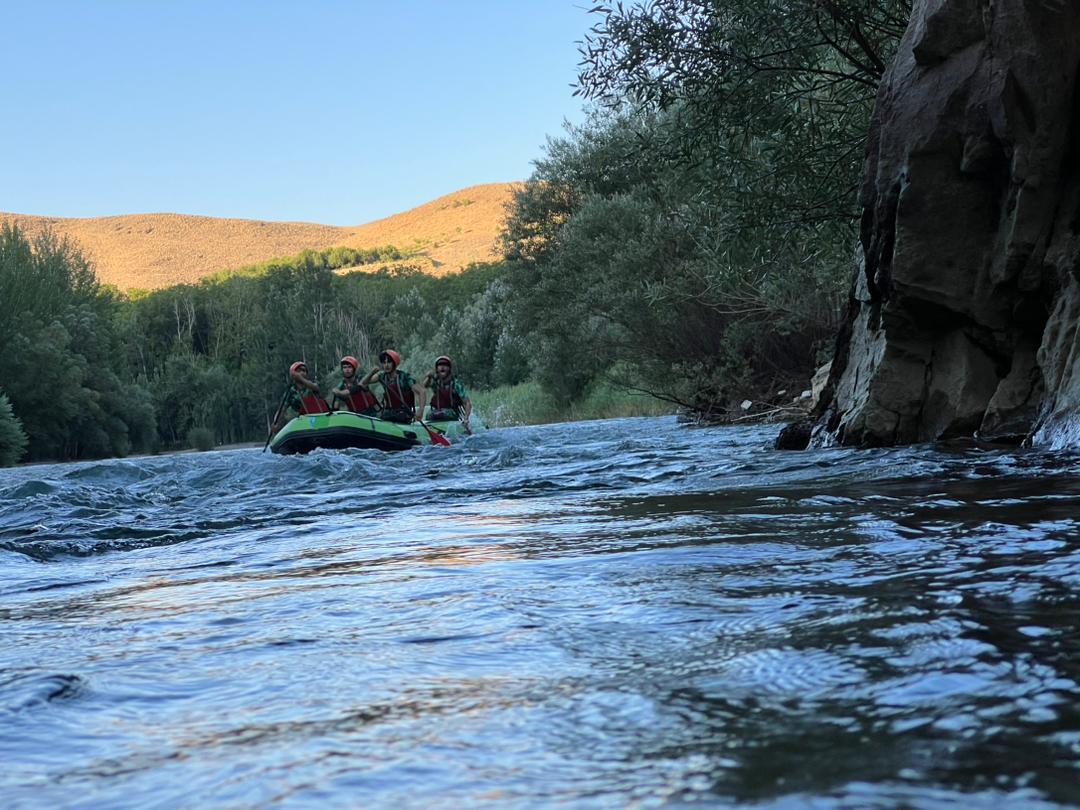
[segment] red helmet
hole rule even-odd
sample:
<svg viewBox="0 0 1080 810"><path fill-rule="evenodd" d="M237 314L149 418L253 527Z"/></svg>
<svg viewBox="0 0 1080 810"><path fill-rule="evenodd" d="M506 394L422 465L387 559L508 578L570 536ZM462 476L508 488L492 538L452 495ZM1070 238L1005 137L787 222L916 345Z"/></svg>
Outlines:
<svg viewBox="0 0 1080 810"><path fill-rule="evenodd" d="M435 361L435 367L439 366L440 364L444 364L452 368L452 362L449 356L444 355L439 357Z"/></svg>
<svg viewBox="0 0 1080 810"><path fill-rule="evenodd" d="M394 364L395 369L401 365L401 357L399 353L392 349L388 349L380 354L379 359L381 363L388 359Z"/></svg>
<svg viewBox="0 0 1080 810"><path fill-rule="evenodd" d="M340 364L343 365L348 364L353 367L354 371L359 368L359 364L357 359L352 356L345 356L341 358Z"/></svg>
<svg viewBox="0 0 1080 810"><path fill-rule="evenodd" d="M292 364L289 369L290 375L294 375L301 369L308 371L306 364L302 361L297 361Z"/></svg>

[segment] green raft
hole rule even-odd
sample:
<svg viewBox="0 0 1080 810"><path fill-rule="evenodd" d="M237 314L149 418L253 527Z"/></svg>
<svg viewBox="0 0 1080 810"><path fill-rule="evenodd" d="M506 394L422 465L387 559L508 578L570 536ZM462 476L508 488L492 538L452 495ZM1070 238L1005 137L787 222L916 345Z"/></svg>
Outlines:
<svg viewBox="0 0 1080 810"><path fill-rule="evenodd" d="M402 424L345 411L329 413L302 415L293 418L274 436L269 445L272 452L280 454L307 453L317 448L332 449L360 448L386 450L405 450L416 446L433 444L428 432L420 423ZM428 427L453 441L465 436L461 423L457 421L425 422Z"/></svg>

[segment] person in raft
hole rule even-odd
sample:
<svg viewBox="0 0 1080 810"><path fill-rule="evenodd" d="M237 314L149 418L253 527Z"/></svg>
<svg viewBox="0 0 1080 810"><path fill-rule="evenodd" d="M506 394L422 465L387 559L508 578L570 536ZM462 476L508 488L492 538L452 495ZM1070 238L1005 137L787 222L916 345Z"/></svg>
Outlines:
<svg viewBox="0 0 1080 810"><path fill-rule="evenodd" d="M305 363L300 360L292 364L289 369L289 376L290 384L279 410L275 416L272 432L276 433L283 424L286 412L291 409L298 415L315 414L329 412L330 408L320 394L319 386L308 377L308 369Z"/></svg>
<svg viewBox="0 0 1080 810"><path fill-rule="evenodd" d="M435 362L435 371L427 374L424 379L424 387L432 390L430 402L431 406L430 420L435 421L455 421L460 419L466 434L471 434L469 422L471 411L471 402L462 383L453 375L451 359L445 355L437 358Z"/></svg>
<svg viewBox="0 0 1080 810"><path fill-rule="evenodd" d="M375 382L381 383L383 391L383 399L380 417L387 421L406 423L422 419L426 402L426 390L420 385L405 371L400 369L401 357L395 350L387 349L378 356L382 368L377 367L368 372L361 385L368 386Z"/></svg>
<svg viewBox="0 0 1080 810"><path fill-rule="evenodd" d="M362 415L373 416L378 415L380 409L376 397L365 385L360 382L357 376L359 364L356 358L352 356L344 356L340 362L343 380L340 386L332 390L332 395L338 402L343 403L346 409Z"/></svg>

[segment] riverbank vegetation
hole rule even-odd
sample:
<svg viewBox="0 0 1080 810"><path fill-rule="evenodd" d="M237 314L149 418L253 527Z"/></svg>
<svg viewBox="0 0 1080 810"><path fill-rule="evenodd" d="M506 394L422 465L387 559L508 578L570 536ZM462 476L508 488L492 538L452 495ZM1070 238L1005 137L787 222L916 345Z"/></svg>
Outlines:
<svg viewBox="0 0 1080 810"><path fill-rule="evenodd" d="M75 246L45 234L33 245L12 226L0 233L0 345L0 389L10 402L10 415L0 399L0 462L20 456L19 435L28 437L26 459L82 458L184 446L190 436L230 443L262 439L284 386L284 369L302 358L324 384L337 381L337 359L348 353L371 363L383 347L396 347L410 371L421 374L438 354L451 354L481 413L496 424L660 412L683 408L706 418L731 417L742 400L769 400L777 390L800 391L832 347L858 229L855 192L874 93L911 9L903 0L724 0L655 0L649 4L595 8L598 21L584 40L578 91L591 107L586 122L549 141L532 175L514 194L502 239L504 260L437 279L408 267L370 272L341 271L408 255L390 246L370 251L313 251L158 291L124 293L101 286Z"/></svg>
<svg viewBox="0 0 1080 810"><path fill-rule="evenodd" d="M315 251L160 291L123 294L97 283L86 260L73 245L45 234L32 244L16 227L5 227L0 235L0 294L15 305L0 317L0 336L10 348L0 359L0 373L5 399L0 400L0 462L11 463L27 448L27 460L87 458L262 439L285 385L285 368L302 358L327 390L340 381L337 359L349 353L372 365L381 348L394 346L405 356L405 367L416 375L425 372L438 354L449 353L473 395L478 413L493 425L670 412L671 405L626 390L599 374L572 399L535 379L539 358L531 339L519 330L506 264L476 265L460 273L439 278L408 269L338 274L339 262Z"/></svg>
<svg viewBox="0 0 1080 810"><path fill-rule="evenodd" d="M596 106L587 123L550 142L527 185L518 192L506 232L506 249L520 330L532 334L539 349L538 380L571 400L614 363L625 370L624 383L704 415L726 418L743 398L761 399L778 390L803 390L815 367L829 356L850 274L857 229L856 187L875 90L905 25L911 6L900 1L655 0L649 3L597 8L600 20L583 43L579 92ZM563 360L581 357L568 375Z"/></svg>

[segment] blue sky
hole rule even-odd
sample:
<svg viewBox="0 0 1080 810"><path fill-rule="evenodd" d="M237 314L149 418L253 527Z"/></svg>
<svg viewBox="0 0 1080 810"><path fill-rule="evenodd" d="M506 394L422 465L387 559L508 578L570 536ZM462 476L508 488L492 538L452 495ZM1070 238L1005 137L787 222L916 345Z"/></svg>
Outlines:
<svg viewBox="0 0 1080 810"><path fill-rule="evenodd" d="M0 129L0 211L61 216L164 212L352 225L380 218L472 184L526 178L548 135L560 135L564 119L580 122L582 102L571 94L579 60L575 44L597 18L586 13L590 3L571 0L375 0L292 2L108 0L69 2L6 3L0 35L4 122Z"/></svg>

